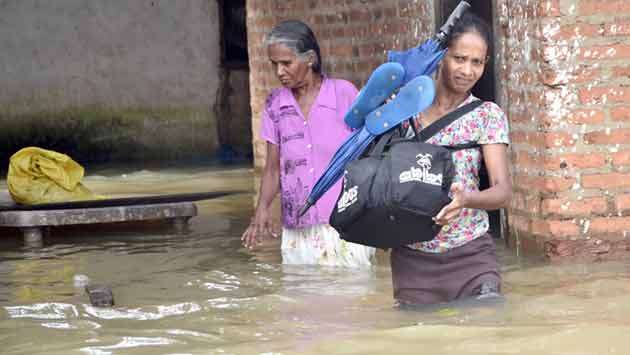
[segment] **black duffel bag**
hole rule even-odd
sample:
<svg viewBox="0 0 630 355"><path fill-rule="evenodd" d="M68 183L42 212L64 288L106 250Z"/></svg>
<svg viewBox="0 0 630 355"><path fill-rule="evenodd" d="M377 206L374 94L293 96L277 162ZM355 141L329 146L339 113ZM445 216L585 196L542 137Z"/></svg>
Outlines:
<svg viewBox="0 0 630 355"><path fill-rule="evenodd" d="M381 135L362 157L347 164L344 177L343 188L330 218L330 225L337 230L341 238L350 242L381 248L390 248L433 239L440 232L441 226L434 223L433 219L441 209L451 201L448 195L455 172L451 154L453 150L472 148L480 146L474 143L445 147L424 142L443 128L480 105L483 101L474 101L444 116L411 138L402 138L397 128Z"/></svg>

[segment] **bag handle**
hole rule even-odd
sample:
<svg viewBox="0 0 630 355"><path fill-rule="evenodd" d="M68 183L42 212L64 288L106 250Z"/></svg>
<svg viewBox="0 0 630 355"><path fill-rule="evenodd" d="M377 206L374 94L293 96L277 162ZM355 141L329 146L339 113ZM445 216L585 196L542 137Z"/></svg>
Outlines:
<svg viewBox="0 0 630 355"><path fill-rule="evenodd" d="M371 151L370 150L369 156L374 157L380 157L384 151L386 146L389 144L393 137L397 132L397 129L394 128L378 137L378 140Z"/></svg>
<svg viewBox="0 0 630 355"><path fill-rule="evenodd" d="M456 109L445 115L424 129L419 132L420 136L419 137L421 141L425 141L432 137L444 128L462 116L472 111L484 103L482 100L476 100Z"/></svg>

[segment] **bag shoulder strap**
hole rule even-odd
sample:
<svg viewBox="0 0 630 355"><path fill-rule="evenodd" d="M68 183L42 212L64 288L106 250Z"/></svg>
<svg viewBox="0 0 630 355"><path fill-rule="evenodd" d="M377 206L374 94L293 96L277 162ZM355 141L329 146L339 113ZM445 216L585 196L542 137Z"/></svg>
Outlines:
<svg viewBox="0 0 630 355"><path fill-rule="evenodd" d="M425 141L432 137L444 128L464 115L472 111L485 102L481 100L475 100L465 105L460 107L453 111L445 115L424 129L419 132L419 137L421 141Z"/></svg>

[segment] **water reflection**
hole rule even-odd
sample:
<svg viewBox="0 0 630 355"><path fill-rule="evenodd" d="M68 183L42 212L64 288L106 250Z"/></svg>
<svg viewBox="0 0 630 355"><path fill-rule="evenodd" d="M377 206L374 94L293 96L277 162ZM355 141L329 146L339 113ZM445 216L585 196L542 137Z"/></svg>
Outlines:
<svg viewBox="0 0 630 355"><path fill-rule="evenodd" d="M322 353L372 354L393 353L487 354L603 354L627 351L625 335L630 317L630 262L549 266L536 260L517 258L499 246L504 273L505 300L501 302L464 302L405 310L394 307L387 254L379 253L377 266L364 270L308 266L281 265L277 239L252 252L241 247L239 237L252 212L253 195L243 194L198 203L200 216L191 220L190 233L182 236L159 225L127 225L104 228L81 227L53 230L42 249L22 249L18 234L0 239L0 341L4 354L72 353L103 354L221 354ZM217 189L251 189L253 180L250 168L239 167L228 169L180 169L118 173L111 169L88 178L86 182L96 192L118 196L139 194L190 192ZM75 287L76 275L86 275L93 282L111 286L117 306L110 308L92 308L82 287Z"/></svg>

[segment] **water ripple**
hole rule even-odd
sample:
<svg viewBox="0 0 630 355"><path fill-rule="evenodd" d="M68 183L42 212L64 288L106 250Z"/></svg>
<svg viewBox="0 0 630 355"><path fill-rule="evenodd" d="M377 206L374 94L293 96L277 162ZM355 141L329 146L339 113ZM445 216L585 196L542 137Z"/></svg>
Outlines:
<svg viewBox="0 0 630 355"><path fill-rule="evenodd" d="M169 306L158 306L156 312L150 312L139 309L115 309L94 307L89 305L85 305L85 311L92 316L102 319L123 319L146 320L156 320L171 316L195 313L201 310L201 306L195 303L186 302Z"/></svg>
<svg viewBox="0 0 630 355"><path fill-rule="evenodd" d="M28 306L8 306L4 307L12 318L23 318L46 319L61 319L76 318L80 315L75 305L59 303L42 303Z"/></svg>
<svg viewBox="0 0 630 355"><path fill-rule="evenodd" d="M122 341L116 344L107 346L103 346L85 347L79 350L88 354L94 355L113 354L109 350L121 349L137 347L151 346L170 345L180 343L176 341L171 339L160 337L124 337Z"/></svg>

